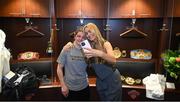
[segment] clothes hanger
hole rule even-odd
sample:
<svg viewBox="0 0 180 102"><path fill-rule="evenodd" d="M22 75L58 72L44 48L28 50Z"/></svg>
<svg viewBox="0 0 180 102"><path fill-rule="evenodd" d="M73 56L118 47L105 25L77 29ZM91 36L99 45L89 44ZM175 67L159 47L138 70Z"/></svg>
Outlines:
<svg viewBox="0 0 180 102"><path fill-rule="evenodd" d="M39 32L41 31L36 30L37 28L38 27L33 27L32 24L32 22L29 23L29 19L28 22L26 19L27 24L28 23L30 24L27 26L25 26L25 30L22 31L16 34L16 36L20 36L31 30L32 31L33 31L37 34L39 34L36 36L44 36L46 34ZM33 34L33 36L34 36L34 35Z"/></svg>
<svg viewBox="0 0 180 102"><path fill-rule="evenodd" d="M127 34L132 31L135 31L142 35L146 37L147 35L147 34L141 31L136 27L134 26L136 21L136 19L134 17L132 20L132 27L130 28L128 28L128 30L120 34L120 36L123 36Z"/></svg>

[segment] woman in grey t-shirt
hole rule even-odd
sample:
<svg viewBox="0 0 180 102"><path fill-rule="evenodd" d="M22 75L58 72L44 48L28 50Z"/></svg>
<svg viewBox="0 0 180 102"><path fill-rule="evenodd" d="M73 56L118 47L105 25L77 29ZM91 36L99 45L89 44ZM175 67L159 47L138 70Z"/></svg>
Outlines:
<svg viewBox="0 0 180 102"><path fill-rule="evenodd" d="M80 43L81 42L84 40L84 36L85 36L82 30L80 29L74 33L74 38L73 47L72 47L67 51L62 50L57 60L58 64L57 69L57 74L61 84L61 91L64 97L64 99L70 101L70 100L74 101L78 101L82 100L87 101L89 100L89 86L86 69L87 67L87 65L84 59L84 57L81 50ZM63 71L63 67L64 69L64 74Z"/></svg>

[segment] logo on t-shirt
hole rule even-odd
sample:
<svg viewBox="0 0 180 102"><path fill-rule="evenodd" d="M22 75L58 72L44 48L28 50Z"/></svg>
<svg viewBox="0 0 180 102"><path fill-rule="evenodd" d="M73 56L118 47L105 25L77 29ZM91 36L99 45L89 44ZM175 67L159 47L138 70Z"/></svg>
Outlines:
<svg viewBox="0 0 180 102"><path fill-rule="evenodd" d="M84 61L84 57L80 56L73 56L71 55L72 60Z"/></svg>

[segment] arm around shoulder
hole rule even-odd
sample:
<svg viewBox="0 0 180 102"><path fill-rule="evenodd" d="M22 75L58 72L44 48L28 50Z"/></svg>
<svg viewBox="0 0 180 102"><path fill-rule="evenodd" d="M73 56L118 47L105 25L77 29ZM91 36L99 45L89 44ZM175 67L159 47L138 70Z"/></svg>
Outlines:
<svg viewBox="0 0 180 102"><path fill-rule="evenodd" d="M62 51L67 51L71 48L73 47L73 43L71 42L69 42L63 47Z"/></svg>

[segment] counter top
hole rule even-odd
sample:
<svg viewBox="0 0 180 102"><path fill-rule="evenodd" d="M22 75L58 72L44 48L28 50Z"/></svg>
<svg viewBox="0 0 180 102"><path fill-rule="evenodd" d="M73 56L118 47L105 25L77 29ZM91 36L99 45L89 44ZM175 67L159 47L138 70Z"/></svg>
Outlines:
<svg viewBox="0 0 180 102"><path fill-rule="evenodd" d="M49 85L40 85L39 88L48 88L61 87L60 83L56 81L55 82L51 82L53 83ZM96 80L96 78L95 77L91 77L87 79L89 79L89 86L91 87L95 87L96 85L95 86Z"/></svg>
<svg viewBox="0 0 180 102"><path fill-rule="evenodd" d="M61 87L60 83L58 82L54 82L50 85L40 85L39 89L40 88L50 88ZM135 89L146 89L144 85L122 85L123 88L127 88L132 89L130 88ZM96 81L96 78L94 77L90 77L88 78L89 80L89 86L92 87L96 87L96 83L95 85ZM179 88L175 89L168 89L164 90L167 92L172 92L177 91L175 92L180 92Z"/></svg>

